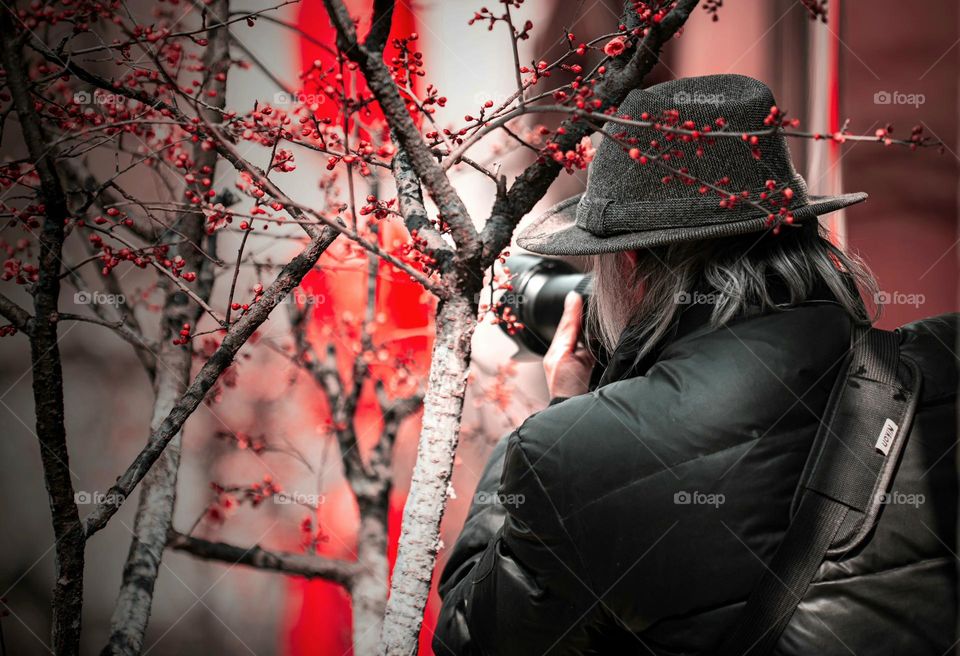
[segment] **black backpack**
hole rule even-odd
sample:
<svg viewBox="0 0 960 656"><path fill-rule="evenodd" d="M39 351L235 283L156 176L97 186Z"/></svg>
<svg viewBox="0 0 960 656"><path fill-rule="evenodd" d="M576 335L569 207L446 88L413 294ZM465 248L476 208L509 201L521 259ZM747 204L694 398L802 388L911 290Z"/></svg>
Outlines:
<svg viewBox="0 0 960 656"><path fill-rule="evenodd" d="M916 410L922 376L917 364L900 353L900 333L865 327L854 328L847 362L833 390L792 503L790 525L772 560L749 597L739 622L717 651L722 656L761 656L771 653L824 560L841 557L868 538L890 489Z"/></svg>

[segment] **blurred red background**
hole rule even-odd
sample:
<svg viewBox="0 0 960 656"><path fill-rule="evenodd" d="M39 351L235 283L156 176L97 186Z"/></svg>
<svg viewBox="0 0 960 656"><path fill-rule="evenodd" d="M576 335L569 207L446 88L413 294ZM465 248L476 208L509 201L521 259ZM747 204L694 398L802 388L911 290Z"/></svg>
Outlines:
<svg viewBox="0 0 960 656"><path fill-rule="evenodd" d="M290 656L329 655L339 656L352 652L352 618L350 598L341 586L320 580L289 579L288 613L281 633L282 651ZM375 344L386 344L391 355L412 359L412 371L419 376L426 378L432 344L432 302L424 302L425 295L421 286L404 276L391 275L393 268L379 261L375 312L386 317L373 336ZM362 317L366 309L367 296L357 290L367 290L367 266L364 257L357 267L349 270L333 267L323 271L314 271L303 281L304 292L328 299L313 309L314 337L318 343L327 343L331 337L320 334L322 327L336 325L336 316L346 312ZM331 538L317 549L320 554L347 559L355 558L358 517L352 494L345 482L325 493L326 501L318 511L317 522ZM322 43L335 44L335 33L321 0L309 0L301 3L297 23L301 29ZM357 428L361 452L371 447L379 433L380 411L369 379L357 411ZM390 504L388 561L393 568L406 490L394 487ZM335 60L330 52L311 40L302 37L299 41L300 70L307 70L316 59L329 66ZM397 3L391 35L406 36L416 31L415 18L409 4ZM389 250L394 242L408 239L407 231L397 222L382 222L378 236L380 246ZM369 30L372 3L362 0L347 0L346 4L352 15L359 18L358 31L361 37ZM438 600L434 590L429 602L421 649L427 654ZM333 102L319 105L317 116L340 122L343 117ZM406 422L401 439L415 443L419 430L419 419L412 418ZM338 363L342 376L348 376L352 365L352 356L340 349ZM349 84L358 93L369 93L361 76L353 75ZM318 392L316 422L326 421L329 416ZM372 113L360 130L379 123L382 114L374 104ZM389 42L384 55L388 60L394 55L395 49Z"/></svg>

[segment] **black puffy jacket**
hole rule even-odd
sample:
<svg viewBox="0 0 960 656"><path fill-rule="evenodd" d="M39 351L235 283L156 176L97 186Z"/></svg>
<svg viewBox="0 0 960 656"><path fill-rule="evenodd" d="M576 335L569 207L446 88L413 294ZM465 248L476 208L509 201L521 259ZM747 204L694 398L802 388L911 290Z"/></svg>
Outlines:
<svg viewBox="0 0 960 656"><path fill-rule="evenodd" d="M654 357L632 366L633 354L615 352L597 390L555 404L532 416L497 447L483 475L474 504L441 578L442 608L434 641L436 654L709 654L735 625L745 601L787 529L791 502L823 411L849 345L851 323L844 311L834 303L808 303L783 311L746 318L712 330L695 311L682 317L672 338ZM957 615L957 479L956 470L957 314L901 327L902 353L918 362L924 376L919 407L893 487L871 538L857 551L822 566L776 647L776 655L943 656L954 646Z"/></svg>

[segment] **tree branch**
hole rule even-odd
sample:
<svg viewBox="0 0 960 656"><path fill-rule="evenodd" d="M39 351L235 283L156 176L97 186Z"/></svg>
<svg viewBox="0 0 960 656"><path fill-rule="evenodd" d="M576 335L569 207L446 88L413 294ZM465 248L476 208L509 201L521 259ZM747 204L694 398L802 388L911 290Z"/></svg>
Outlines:
<svg viewBox="0 0 960 656"><path fill-rule="evenodd" d="M267 551L256 545L249 547L242 547L222 542L214 542L182 534L174 531L169 536L167 543L168 548L208 560L224 562L233 565L239 564L262 570L267 570L310 579L323 579L349 588L360 567L356 562L322 557L314 555Z"/></svg>
<svg viewBox="0 0 960 656"><path fill-rule="evenodd" d="M31 323L33 319L28 312L6 296L0 293L0 315L7 319L16 329L29 336L31 332L32 327Z"/></svg>
<svg viewBox="0 0 960 656"><path fill-rule="evenodd" d="M516 179L506 195L497 199L481 234L483 245L482 263L485 269L509 243L516 225L544 195L561 170L561 165L549 158L543 158L530 166ZM678 0L676 6L658 23L651 24L647 34L622 66L610 71L595 88L595 97L601 101L601 106L593 111L599 113L622 102L633 89L640 88L645 77L658 62L661 48L684 24L700 0ZM561 125L564 132L556 140L561 152L573 149L580 140L595 131L595 126L591 121L577 120L565 120Z"/></svg>
<svg viewBox="0 0 960 656"><path fill-rule="evenodd" d="M424 204L420 182L415 173L405 150L400 146L393 159L392 167L398 195L398 207L407 228L422 244L423 251L434 260L438 270L443 272L453 256L452 250L431 221Z"/></svg>
<svg viewBox="0 0 960 656"><path fill-rule="evenodd" d="M146 341L144 337L137 332L132 330L125 322L126 317L116 321L107 320L101 317L93 317L61 312L58 316L59 321L75 321L93 324L105 327L115 331L117 335L137 349L148 353L152 356L151 349L156 348L156 345ZM154 374L155 363L148 368L148 374Z"/></svg>
<svg viewBox="0 0 960 656"><path fill-rule="evenodd" d="M364 43L364 47L372 53L383 53L392 25L392 17L394 9L394 0L374 0L373 13L371 20L371 25Z"/></svg>
<svg viewBox="0 0 960 656"><path fill-rule="evenodd" d="M121 313L119 321L112 321L103 305L95 303L90 306L98 318L85 317L78 315L73 320L85 321L98 324L113 329L123 339L132 345L136 354L148 376L153 380L156 368L156 356L155 352L157 345L146 339L142 332L136 325L131 308L125 313ZM93 293L77 270L65 266L67 279L78 291L88 294L92 297ZM63 319L65 315L61 313L59 318ZM123 292L110 292L119 295Z"/></svg>
<svg viewBox="0 0 960 656"><path fill-rule="evenodd" d="M88 536L100 530L122 505L123 501L137 485L187 419L198 406L223 372L233 361L240 349L266 319L272 311L301 281L315 265L319 257L334 240L339 233L325 227L306 248L286 265L256 303L228 329L220 345L195 376L186 391L178 400L156 430L152 431L148 444L119 478L106 497L84 520L84 530Z"/></svg>
<svg viewBox="0 0 960 656"><path fill-rule="evenodd" d="M306 220L304 212L308 212L327 228L343 234L366 250L387 261L410 276L439 297L445 296L447 292L443 286L429 279L427 275L381 249L378 245L363 238L357 232L338 221L327 218L322 214L295 202L284 192L258 167L254 165L240 155L233 144L212 124L206 122L205 126L217 144L218 151L240 171L249 173L263 190L271 195L303 228L313 238L322 227Z"/></svg>
<svg viewBox="0 0 960 656"><path fill-rule="evenodd" d="M451 232L464 260L469 260L479 252L478 236L465 206L413 121L380 52L368 50L365 46L358 43L354 24L342 0L324 0L325 7L337 32L340 49L352 60L358 64L366 79L368 86L380 105L389 125L398 139L400 145L408 154L411 164L437 206L443 219L450 227ZM385 14L378 24L389 34L389 20Z"/></svg>

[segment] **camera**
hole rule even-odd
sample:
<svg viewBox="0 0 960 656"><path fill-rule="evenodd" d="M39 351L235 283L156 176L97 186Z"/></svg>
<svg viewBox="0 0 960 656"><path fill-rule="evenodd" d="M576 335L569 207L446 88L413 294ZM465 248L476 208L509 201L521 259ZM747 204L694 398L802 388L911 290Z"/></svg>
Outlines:
<svg viewBox="0 0 960 656"><path fill-rule="evenodd" d="M573 290L584 298L584 317L593 279L590 275L579 271L564 261L525 254L508 257L504 265L509 269L513 290L502 293L495 303L495 311L501 320L499 324L502 330L517 343L523 353L541 356L545 354L553 338L562 315L566 295ZM505 317L512 319L505 321Z"/></svg>

